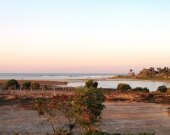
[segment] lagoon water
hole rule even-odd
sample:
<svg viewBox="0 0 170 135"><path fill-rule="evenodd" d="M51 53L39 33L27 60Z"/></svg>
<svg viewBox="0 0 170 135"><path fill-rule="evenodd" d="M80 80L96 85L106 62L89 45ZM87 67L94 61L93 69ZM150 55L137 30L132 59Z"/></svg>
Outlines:
<svg viewBox="0 0 170 135"><path fill-rule="evenodd" d="M118 75L118 74L94 74L88 73L90 74L76 73L0 73L0 79L8 79L25 80L73 80L67 85L78 86L84 86L85 84L85 82L73 82L75 78L76 79L90 79L94 78L95 79L109 77L113 76ZM125 83L129 84L132 88L141 87L146 87L151 91L156 91L156 90L160 85L164 85L168 87L170 87L170 83L165 82L147 81L130 81L124 80L126 81L98 81L98 87L109 88L116 88L119 83ZM119 74L120 75L126 75L124 74Z"/></svg>
<svg viewBox="0 0 170 135"><path fill-rule="evenodd" d="M156 91L157 89L160 85L164 85L168 87L170 87L170 83L164 82L148 81L98 81L98 87L107 88L117 88L117 85L120 83L124 83L128 84L133 88L140 87L144 88L142 87L146 87L151 91ZM67 85L76 86L74 87L79 86L84 86L85 84L85 82L72 82Z"/></svg>

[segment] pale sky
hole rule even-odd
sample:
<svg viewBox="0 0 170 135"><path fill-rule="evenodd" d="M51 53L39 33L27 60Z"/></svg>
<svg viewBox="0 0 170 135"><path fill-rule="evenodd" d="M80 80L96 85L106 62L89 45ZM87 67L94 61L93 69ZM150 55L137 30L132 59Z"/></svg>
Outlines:
<svg viewBox="0 0 170 135"><path fill-rule="evenodd" d="M170 0L0 0L0 73L54 73L127 73L132 68L135 72L139 72L142 68L170 66Z"/></svg>

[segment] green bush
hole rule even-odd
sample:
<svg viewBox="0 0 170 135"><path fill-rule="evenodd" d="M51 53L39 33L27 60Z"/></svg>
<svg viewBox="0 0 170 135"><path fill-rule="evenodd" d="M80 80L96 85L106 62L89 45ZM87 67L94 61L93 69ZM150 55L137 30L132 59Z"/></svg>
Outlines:
<svg viewBox="0 0 170 135"><path fill-rule="evenodd" d="M143 87L137 87L132 90L134 90L138 91L149 92L149 89L147 87L141 88Z"/></svg>
<svg viewBox="0 0 170 135"><path fill-rule="evenodd" d="M97 88L98 84L98 82L94 82L93 85L94 88Z"/></svg>
<svg viewBox="0 0 170 135"><path fill-rule="evenodd" d="M167 91L167 87L163 85L161 87L160 85L157 89L157 91L165 93Z"/></svg>
<svg viewBox="0 0 170 135"><path fill-rule="evenodd" d="M18 82L16 81L18 80L12 79L7 81L6 80L5 86L6 88L10 88L9 87L13 89L14 88L19 88L20 86Z"/></svg>
<svg viewBox="0 0 170 135"><path fill-rule="evenodd" d="M142 91L142 87L137 87L132 90Z"/></svg>
<svg viewBox="0 0 170 135"><path fill-rule="evenodd" d="M149 89L146 87L145 86L142 90L142 91L147 92L149 92Z"/></svg>
<svg viewBox="0 0 170 135"><path fill-rule="evenodd" d="M30 88L31 84L31 82L29 81L27 81L23 83L23 87L26 88Z"/></svg>
<svg viewBox="0 0 170 135"><path fill-rule="evenodd" d="M30 87L32 87L34 89L39 89L40 88L40 84L36 82L32 82Z"/></svg>
<svg viewBox="0 0 170 135"><path fill-rule="evenodd" d="M85 82L85 86L89 88L92 87L97 88L98 84L98 82L93 82L93 80L89 80Z"/></svg>
<svg viewBox="0 0 170 135"><path fill-rule="evenodd" d="M104 103L106 98L104 92L105 91L101 88L98 89L93 87L87 88L89 87L77 87L75 91L75 95L71 98L65 95L57 95L50 99L41 98L36 100L35 108L38 112L39 115L46 115L44 116L48 119L44 120L51 123L52 127L56 127L55 129L53 128L54 134L48 134L51 135L73 135L72 130L73 130L75 126L86 129L86 132L90 130L90 131L94 131L94 128L99 125L99 121L100 122L102 118L101 117L102 111L105 107ZM63 123L61 124L57 124L58 123ZM56 122L57 125L55 125Z"/></svg>
<svg viewBox="0 0 170 135"><path fill-rule="evenodd" d="M119 83L117 87L118 90L126 90L131 89L130 85L128 84L123 83Z"/></svg>
<svg viewBox="0 0 170 135"><path fill-rule="evenodd" d="M101 88L98 89L93 87L87 88L89 87L77 87L75 91L75 94L73 104L72 103L74 110L74 114L77 118L80 125L87 130L89 129L93 129L93 126L97 124L101 119L102 110L105 108L105 105L103 104L106 98L104 92L105 91Z"/></svg>

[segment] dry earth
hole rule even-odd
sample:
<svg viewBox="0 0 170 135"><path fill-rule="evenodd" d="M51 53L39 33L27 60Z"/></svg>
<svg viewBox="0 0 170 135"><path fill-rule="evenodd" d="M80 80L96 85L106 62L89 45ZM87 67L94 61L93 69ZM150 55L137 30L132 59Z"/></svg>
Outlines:
<svg viewBox="0 0 170 135"><path fill-rule="evenodd" d="M123 102L118 101L114 102L105 102L106 107L103 111L102 115L103 119L102 125L98 128L101 129L99 130L111 133L138 133L145 132L154 133L157 135L170 135L170 118L168 114L168 109L169 105L161 104L149 103L139 102L135 102L134 103L135 99L139 99L141 94L136 92L114 92L112 93L108 93L107 96L108 98L125 99L130 99ZM7 135L7 133L11 133L11 135L13 131L18 131L24 135L28 133L34 133L34 135L38 135L44 134L47 132L52 132L52 127L48 123L40 126L43 120L45 120L44 116L38 116L37 112L33 110L29 110L19 104L16 104L8 106L0 106L0 135ZM54 90L50 90L42 92L41 90L37 91L24 90L20 91L11 92L1 92L1 98L4 97L8 99L23 98L23 99L27 98L36 99L34 98L47 97L45 98L51 97L55 94L63 95L72 95L73 91Z"/></svg>
<svg viewBox="0 0 170 135"><path fill-rule="evenodd" d="M105 124L101 126L101 130L104 131L111 133L115 132L120 133L138 133L145 132L154 133L157 135L169 135L170 133L170 118L168 115L167 111L168 105L164 105L151 103L131 102L133 103L120 102L114 103L116 102L112 103L105 103L106 107L106 108L103 112L103 124Z"/></svg>
<svg viewBox="0 0 170 135"><path fill-rule="evenodd" d="M114 102L108 103L109 102L105 103L106 107L106 108L103 112L103 122L101 126L100 125L100 130L111 133L115 132L120 133L136 133L145 132L156 133L156 135L169 135L170 133L170 117L168 116L167 109L169 106L165 105L150 103L138 103L134 102L130 103L122 102ZM49 124L45 124L41 126L39 124L44 120L44 116L38 116L37 112L33 110L26 110L20 106L18 105L14 105L12 106L1 106L0 109L0 133L6 133L3 131L7 131L7 133L11 133L13 131L20 131L20 133L24 134L24 132L30 132L36 134L45 134L43 133L50 131L51 133L52 129Z"/></svg>

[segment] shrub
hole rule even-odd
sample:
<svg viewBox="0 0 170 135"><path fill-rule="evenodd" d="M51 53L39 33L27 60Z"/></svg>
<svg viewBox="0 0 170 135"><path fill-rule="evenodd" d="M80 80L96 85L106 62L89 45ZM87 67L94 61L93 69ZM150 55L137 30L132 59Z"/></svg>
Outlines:
<svg viewBox="0 0 170 135"><path fill-rule="evenodd" d="M5 83L5 87L8 88L9 88L9 87L13 89L14 88L19 88L20 86L18 82L16 81L18 80L12 79L10 80L9 80Z"/></svg>
<svg viewBox="0 0 170 135"><path fill-rule="evenodd" d="M74 114L77 118L80 125L87 130L89 129L93 129L96 123L100 121L100 117L102 113L102 111L105 107L106 106L102 103L104 102L106 98L104 94L104 90L101 88L98 89L93 87L87 88L89 87L78 87L75 91L75 99L73 105L74 110Z"/></svg>
<svg viewBox="0 0 170 135"><path fill-rule="evenodd" d="M31 84L31 82L29 81L27 81L23 83L23 87L26 88L30 88Z"/></svg>
<svg viewBox="0 0 170 135"><path fill-rule="evenodd" d="M167 91L167 87L163 85L161 87L160 85L157 89L157 91L162 92L166 92Z"/></svg>
<svg viewBox="0 0 170 135"><path fill-rule="evenodd" d="M146 87L145 86L142 90L142 91L147 92L149 92L149 89Z"/></svg>
<svg viewBox="0 0 170 135"><path fill-rule="evenodd" d="M98 82L94 82L93 85L94 88L97 88L98 84Z"/></svg>
<svg viewBox="0 0 170 135"><path fill-rule="evenodd" d="M130 85L129 84L119 83L117 87L118 90L126 90L131 89Z"/></svg>
<svg viewBox="0 0 170 135"><path fill-rule="evenodd" d="M142 87L137 87L132 90L142 91Z"/></svg>
<svg viewBox="0 0 170 135"><path fill-rule="evenodd" d="M134 90L138 91L149 92L149 89L147 87L141 88L143 87L137 87L132 90Z"/></svg>
<svg viewBox="0 0 170 135"><path fill-rule="evenodd" d="M97 88L98 84L98 82L93 82L93 80L89 80L85 82L85 86L89 88L92 87Z"/></svg>
<svg viewBox="0 0 170 135"><path fill-rule="evenodd" d="M35 89L39 89L40 88L40 84L36 82L32 82L31 85L32 88Z"/></svg>
<svg viewBox="0 0 170 135"><path fill-rule="evenodd" d="M75 94L73 98L71 98L65 95L57 95L55 96L51 99L44 99L46 98L37 99L36 102L35 108L38 112L39 115L47 115L44 117L48 118L44 121L52 123L51 124L53 129L54 134L57 135L73 135L72 131L75 126L82 127L89 131L93 130L96 125L100 122L101 118L102 111L105 107L106 106L102 103L104 102L106 97L105 98L104 92L102 88L99 89L91 87L90 88L86 87L79 87L75 89ZM58 124L58 123L62 123L63 124ZM53 127L57 126L56 127L56 128Z"/></svg>

